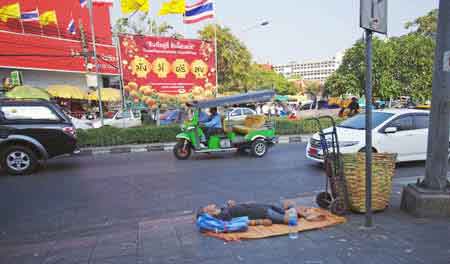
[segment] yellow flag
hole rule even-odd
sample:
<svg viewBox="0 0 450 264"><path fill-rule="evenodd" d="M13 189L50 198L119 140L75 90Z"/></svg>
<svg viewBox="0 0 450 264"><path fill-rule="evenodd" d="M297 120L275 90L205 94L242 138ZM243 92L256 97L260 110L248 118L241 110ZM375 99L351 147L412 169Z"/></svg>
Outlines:
<svg viewBox="0 0 450 264"><path fill-rule="evenodd" d="M135 11L149 12L149 0L121 0L121 9L123 14L127 14L137 12Z"/></svg>
<svg viewBox="0 0 450 264"><path fill-rule="evenodd" d="M40 24L44 26L46 26L50 24L57 24L57 20L56 11L52 10L53 11L47 11L40 15L39 20Z"/></svg>
<svg viewBox="0 0 450 264"><path fill-rule="evenodd" d="M4 6L0 8L0 20L3 22L7 22L9 18L14 19L20 19L21 17L20 7L19 3L14 3L16 4L11 4Z"/></svg>
<svg viewBox="0 0 450 264"><path fill-rule="evenodd" d="M160 17L161 16L163 15L174 14L184 14L185 12L185 0L171 0L168 2L164 2L159 12Z"/></svg>

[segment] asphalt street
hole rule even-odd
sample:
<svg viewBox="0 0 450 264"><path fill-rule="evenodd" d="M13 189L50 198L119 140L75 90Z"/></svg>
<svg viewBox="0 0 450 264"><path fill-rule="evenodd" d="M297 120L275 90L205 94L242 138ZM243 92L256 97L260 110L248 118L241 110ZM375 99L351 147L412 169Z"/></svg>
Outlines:
<svg viewBox="0 0 450 264"><path fill-rule="evenodd" d="M49 161L46 168L31 176L10 177L1 172L0 183L0 245L5 244L51 240L97 232L102 229L106 229L137 222L143 219L155 219L185 214L203 205L213 202L222 204L229 199L240 201L276 202L282 199L309 195L323 188L324 180L322 168L313 162L306 159L304 154L305 144L279 145L271 149L267 156L261 159L236 154L195 156L192 160L182 161L175 160L171 152L136 153L60 158ZM409 163L398 166L396 177L409 177L423 175L424 163Z"/></svg>

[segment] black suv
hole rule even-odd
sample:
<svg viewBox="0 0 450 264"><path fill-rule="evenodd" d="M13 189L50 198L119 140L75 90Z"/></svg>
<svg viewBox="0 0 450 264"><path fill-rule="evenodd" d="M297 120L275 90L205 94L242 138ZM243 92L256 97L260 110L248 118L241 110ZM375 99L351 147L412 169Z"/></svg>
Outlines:
<svg viewBox="0 0 450 264"><path fill-rule="evenodd" d="M61 108L51 102L43 100L28 100L0 99L0 165L8 174L17 175L33 173L37 168L40 161L44 161L55 156L74 153L77 149L76 144L76 140L75 129L69 117L64 114Z"/></svg>

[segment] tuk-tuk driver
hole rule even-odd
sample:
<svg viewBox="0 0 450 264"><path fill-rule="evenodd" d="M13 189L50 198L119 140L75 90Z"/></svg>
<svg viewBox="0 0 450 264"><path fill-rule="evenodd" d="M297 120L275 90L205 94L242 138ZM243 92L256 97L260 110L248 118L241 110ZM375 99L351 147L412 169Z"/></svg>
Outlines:
<svg viewBox="0 0 450 264"><path fill-rule="evenodd" d="M200 122L205 126L206 130L206 134L209 138L209 136L217 133L222 130L222 123L220 114L217 111L217 107L213 107L209 109L210 115L208 121L204 122ZM207 139L204 135L201 140L202 142L200 147L204 148L207 147L203 145L204 142L205 144Z"/></svg>

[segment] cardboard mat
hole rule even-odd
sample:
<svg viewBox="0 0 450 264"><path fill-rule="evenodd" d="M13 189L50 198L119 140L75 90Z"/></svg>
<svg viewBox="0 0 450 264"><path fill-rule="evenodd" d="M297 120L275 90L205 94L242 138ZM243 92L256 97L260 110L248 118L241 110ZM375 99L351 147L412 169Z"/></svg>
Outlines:
<svg viewBox="0 0 450 264"><path fill-rule="evenodd" d="M227 241L234 241L256 239L267 238L267 237L287 235L289 232L289 227L286 225L273 224L272 226L250 226L246 232L228 233L224 233L204 232L203 234L207 236L213 237ZM314 221L309 221L304 218L299 218L297 229L298 233L299 232L323 228L345 223L347 218L334 215L328 211L323 209L317 208L307 208L311 211L322 216L322 219ZM300 207L297 209L304 209L306 208Z"/></svg>

